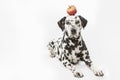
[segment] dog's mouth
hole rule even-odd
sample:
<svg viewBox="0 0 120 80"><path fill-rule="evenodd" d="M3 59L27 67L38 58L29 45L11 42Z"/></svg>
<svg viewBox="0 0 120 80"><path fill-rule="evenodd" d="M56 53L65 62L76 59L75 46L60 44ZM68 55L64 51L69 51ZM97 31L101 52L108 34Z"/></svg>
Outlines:
<svg viewBox="0 0 120 80"><path fill-rule="evenodd" d="M70 33L66 31L65 34L66 34L68 38L73 39L78 39L80 36L80 31L79 33L77 32L73 33L75 32L72 33L71 31Z"/></svg>
<svg viewBox="0 0 120 80"><path fill-rule="evenodd" d="M73 35L72 33L69 37L69 38L74 39L78 39L80 36L80 32Z"/></svg>
<svg viewBox="0 0 120 80"><path fill-rule="evenodd" d="M70 38L73 39L77 39L81 36L77 35L71 35Z"/></svg>

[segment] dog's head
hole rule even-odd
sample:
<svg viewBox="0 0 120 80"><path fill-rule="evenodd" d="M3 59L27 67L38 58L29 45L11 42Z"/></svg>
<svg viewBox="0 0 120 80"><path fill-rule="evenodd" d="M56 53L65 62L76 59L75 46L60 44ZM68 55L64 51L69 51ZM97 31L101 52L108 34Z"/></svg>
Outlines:
<svg viewBox="0 0 120 80"><path fill-rule="evenodd" d="M62 31L66 32L68 37L72 38L76 38L80 36L80 32L83 27L84 29L87 23L87 20L81 16L69 16L67 17L63 17L59 22L58 20L58 24Z"/></svg>

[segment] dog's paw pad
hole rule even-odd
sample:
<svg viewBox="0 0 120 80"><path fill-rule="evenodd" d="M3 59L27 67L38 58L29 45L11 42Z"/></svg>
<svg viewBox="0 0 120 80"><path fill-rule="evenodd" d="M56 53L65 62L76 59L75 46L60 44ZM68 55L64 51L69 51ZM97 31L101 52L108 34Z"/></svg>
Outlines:
<svg viewBox="0 0 120 80"><path fill-rule="evenodd" d="M99 77L103 77L104 75L105 74L101 71L97 71L96 70L95 75Z"/></svg>
<svg viewBox="0 0 120 80"><path fill-rule="evenodd" d="M74 76L78 78L81 78L85 76L83 74L78 72L74 72Z"/></svg>

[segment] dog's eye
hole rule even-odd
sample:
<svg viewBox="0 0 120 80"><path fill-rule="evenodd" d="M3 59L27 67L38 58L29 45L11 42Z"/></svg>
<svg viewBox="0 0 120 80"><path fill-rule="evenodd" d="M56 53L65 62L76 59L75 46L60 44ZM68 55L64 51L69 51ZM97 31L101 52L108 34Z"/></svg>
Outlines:
<svg viewBox="0 0 120 80"><path fill-rule="evenodd" d="M66 21L66 24L68 25L72 24L68 21Z"/></svg>
<svg viewBox="0 0 120 80"><path fill-rule="evenodd" d="M77 21L76 20L75 24L79 24L81 22Z"/></svg>

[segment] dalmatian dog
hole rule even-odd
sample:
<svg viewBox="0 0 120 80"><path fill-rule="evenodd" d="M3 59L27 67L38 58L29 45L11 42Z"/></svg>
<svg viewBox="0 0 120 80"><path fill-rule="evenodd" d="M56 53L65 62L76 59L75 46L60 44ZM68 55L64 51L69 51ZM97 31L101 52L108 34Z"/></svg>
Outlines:
<svg viewBox="0 0 120 80"><path fill-rule="evenodd" d="M50 51L51 55L51 57L57 57L62 64L72 72L74 76L78 78L82 78L84 75L80 72L77 71L75 67L76 63L77 65L79 61L83 61L94 73L95 75L100 77L104 76L103 72L100 70L96 70L94 67L89 55L89 53L85 44L85 43L82 38L81 34L81 30L83 27L84 29L87 23L87 20L81 16L79 15L75 15L77 16L68 16L64 17L58 21L58 25L62 31L63 32L63 36L56 41L53 41L49 42L48 47Z"/></svg>

